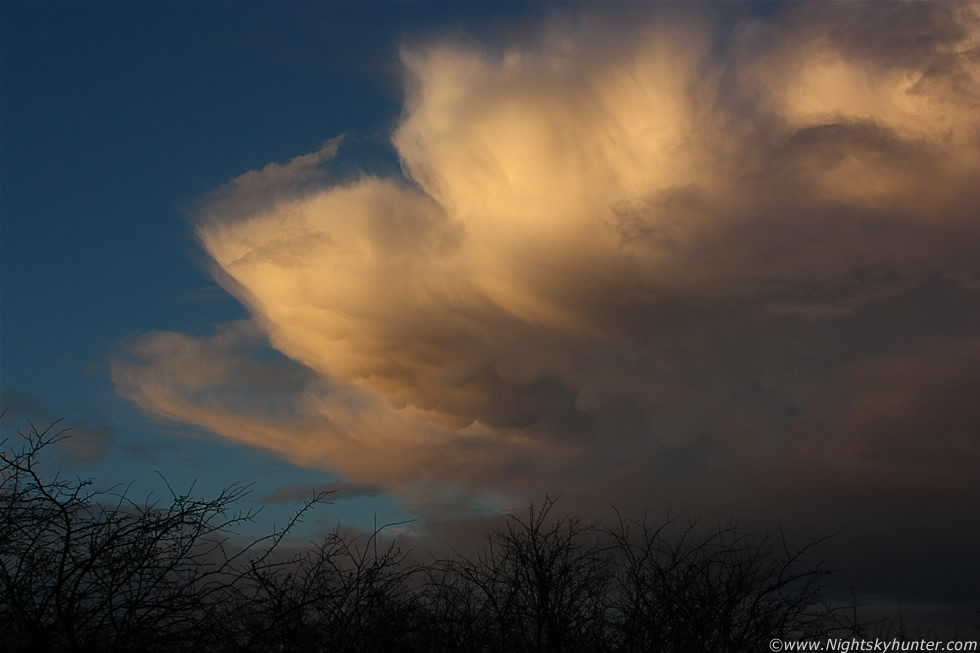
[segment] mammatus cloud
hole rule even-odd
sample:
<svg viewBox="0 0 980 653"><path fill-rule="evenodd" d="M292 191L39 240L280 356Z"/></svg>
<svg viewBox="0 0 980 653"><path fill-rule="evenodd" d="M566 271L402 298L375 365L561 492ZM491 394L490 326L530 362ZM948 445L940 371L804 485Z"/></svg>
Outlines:
<svg viewBox="0 0 980 653"><path fill-rule="evenodd" d="M218 190L202 207L197 229L218 281L250 310L251 322L223 327L212 339L156 332L134 341L112 365L117 390L150 413L203 426L236 442L272 450L297 463L337 470L357 484L379 484L423 506L461 491L519 497L566 489L599 505L624 497L729 513L798 514L804 504L835 530L841 522L901 529L888 501L915 494L916 511L977 501L978 421L969 396L980 381L980 250L980 10L975 3L791 4L768 17L728 22L707 13L658 8L649 21L625 25L583 13L544 26L535 40L493 49L445 42L404 49L405 104L392 140L405 174L328 183L321 173L340 141L285 164L247 173ZM253 354L266 342L283 356L273 361ZM961 543L978 539L965 523L956 527Z"/></svg>

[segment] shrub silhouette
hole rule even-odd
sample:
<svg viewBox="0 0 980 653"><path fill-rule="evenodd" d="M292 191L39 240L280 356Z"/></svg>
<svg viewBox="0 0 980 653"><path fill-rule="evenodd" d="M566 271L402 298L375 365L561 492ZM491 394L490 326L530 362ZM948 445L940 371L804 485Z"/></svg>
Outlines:
<svg viewBox="0 0 980 653"><path fill-rule="evenodd" d="M805 555L821 541L813 542L796 551L790 549L781 533L778 548L769 537L759 537L741 530L736 523L701 535L691 523L674 536L672 519L654 528L647 522L629 522L620 517L615 527L608 531L616 545L618 564L613 602L620 651L688 651L697 650L730 651L764 650L772 638L809 639L854 635L861 630L854 617L854 606L836 606L823 602L823 582L834 572L824 562L804 565Z"/></svg>
<svg viewBox="0 0 980 653"><path fill-rule="evenodd" d="M238 485L227 488L215 498L202 500L171 491L168 503L140 503L129 497L124 489L95 490L91 480L44 479L38 470L39 457L66 435L66 431L51 432L56 423L40 431L32 425L19 451L6 446L0 454L0 566L0 613L7 646L33 651L144 651L194 649L208 642L229 598L260 569L274 567L269 558L288 530L260 538L243 547L230 547L231 529L254 518L255 511L233 512L233 508L248 492L248 486ZM323 498L317 497L304 507L304 511Z"/></svg>
<svg viewBox="0 0 980 653"><path fill-rule="evenodd" d="M598 541L599 532L576 517L566 516L549 520L556 498L547 497L540 508L530 505L526 519L511 515L504 527L487 535L487 547L474 557L461 556L437 562L430 584L430 600L442 617L441 632L446 639L443 645L446 650L553 651L595 650L607 644L609 607L607 593L612 580L612 560L608 550Z"/></svg>
<svg viewBox="0 0 980 653"><path fill-rule="evenodd" d="M552 495L487 535L484 549L416 564L394 542L381 543L383 527L362 535L336 530L308 550L290 556L282 542L300 517L328 496L312 496L285 529L236 546L232 530L255 517L255 511L234 511L250 487L236 484L211 499L196 499L171 490L165 502L139 502L127 496L127 488L95 490L91 481L43 477L38 461L66 432L31 426L19 443L4 441L0 450L0 620L6 651L217 651L507 651L759 651L774 637L853 636L862 632L853 611L825 603L823 585L832 570L804 560L813 544L793 552L782 539L759 538L732 525L705 532L692 523L680 530L672 519L656 526L617 515L613 526L595 526L575 516L558 516Z"/></svg>

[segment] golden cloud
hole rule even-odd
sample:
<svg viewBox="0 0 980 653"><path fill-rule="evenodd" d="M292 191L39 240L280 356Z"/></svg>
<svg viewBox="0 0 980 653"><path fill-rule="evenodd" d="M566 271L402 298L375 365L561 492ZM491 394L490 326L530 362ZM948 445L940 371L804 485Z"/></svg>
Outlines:
<svg viewBox="0 0 980 653"><path fill-rule="evenodd" d="M219 282L248 308L260 336L285 357L281 405L241 404L271 380L242 361L225 331L209 341L159 332L137 341L112 369L119 392L152 413L204 426L233 440L276 451L299 463L329 466L360 482L507 488L510 483L564 483L590 460L597 474L613 474L621 461L728 436L743 427L767 433L792 419L785 409L853 363L856 355L821 355L840 344L821 333L825 323L847 340L869 312L932 283L948 283L965 292L980 287L977 247L980 164L980 9L972 5L789 7L773 17L728 24L708 16L666 16L627 28L585 16L545 27L537 39L496 49L440 43L402 50L406 91L403 115L391 138L405 174L399 178L362 177L331 185L321 173L341 141L286 163L247 173L215 192L202 207L197 232ZM799 344L818 351L797 369Z"/></svg>

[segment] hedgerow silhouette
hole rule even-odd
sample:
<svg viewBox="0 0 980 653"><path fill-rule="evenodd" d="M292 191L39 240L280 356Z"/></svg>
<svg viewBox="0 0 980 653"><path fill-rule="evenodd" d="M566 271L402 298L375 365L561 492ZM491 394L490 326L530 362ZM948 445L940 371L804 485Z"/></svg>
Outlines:
<svg viewBox="0 0 980 653"><path fill-rule="evenodd" d="M242 544L233 531L256 517L256 510L235 511L250 487L236 484L210 499L193 498L170 489L165 501L136 501L125 488L95 489L92 480L43 477L38 461L67 433L56 424L40 430L31 425L17 442L0 442L0 629L6 651L136 652L363 651L503 652L648 651L760 651L774 638L854 636L865 632L853 605L830 604L825 598L825 583L833 571L825 563L805 564L814 543L793 551L783 539L748 534L736 524L705 531L693 523L633 521L616 512L612 525L590 525L577 516L558 515L554 495L487 534L485 547L474 554L455 554L418 564L392 540L381 543L383 527L363 536L336 530L307 551L290 555L282 543L300 518L330 496L312 496L284 529Z"/></svg>

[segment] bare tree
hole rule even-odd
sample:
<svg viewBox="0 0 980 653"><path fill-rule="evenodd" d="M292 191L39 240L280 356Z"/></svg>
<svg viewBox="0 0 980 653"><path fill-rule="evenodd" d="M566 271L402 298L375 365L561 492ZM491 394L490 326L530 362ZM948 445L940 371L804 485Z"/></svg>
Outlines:
<svg viewBox="0 0 980 653"><path fill-rule="evenodd" d="M249 571L234 610L238 618L235 626L248 635L239 650L352 651L371 651L406 650L406 644L416 640L417 626L425 622L410 579L418 570L405 562L407 555L393 542L379 548L379 538L386 525L364 537L336 529L310 550L283 563L255 565Z"/></svg>
<svg viewBox="0 0 980 653"><path fill-rule="evenodd" d="M510 515L504 527L488 534L486 549L473 558L461 557L443 562L436 596L442 606L453 606L466 612L457 616L477 623L466 635L470 645L494 650L525 651L568 651L594 649L603 639L606 588L609 581L609 561L604 550L591 540L598 532L577 517L556 517L551 514L557 497L547 496L540 507L529 506L527 518ZM475 635L483 641L471 641Z"/></svg>
<svg viewBox="0 0 980 653"><path fill-rule="evenodd" d="M211 499L196 499L169 488L167 503L133 501L124 489L95 490L91 480L42 477L38 467L40 455L68 434L54 423L41 431L31 424L17 450L6 439L0 445L0 612L6 646L13 650L46 651L119 651L194 650L205 646L217 629L215 625L230 592L239 585L248 571L264 564L285 535L285 530L234 548L229 541L235 527L253 519L257 511L233 512L233 506L250 492L248 486L235 484ZM321 501L323 496L314 498L300 512Z"/></svg>
<svg viewBox="0 0 980 653"><path fill-rule="evenodd" d="M681 529L670 519L658 525L618 517L611 527L596 527L575 516L558 516L553 495L489 533L483 550L416 566L381 527L366 535L335 530L308 548L290 550L285 538L305 512L326 498L315 494L284 528L264 537L236 544L233 529L255 517L256 510L234 511L234 504L248 495L249 485L234 485L211 499L197 499L171 489L163 501L133 501L127 487L96 491L89 480L43 477L38 460L66 434L53 424L42 431L31 426L18 442L0 441L0 630L6 651L209 651L214 653L352 651L514 652L760 650L772 639L860 635L856 605L830 605L825 599L825 582L833 571L826 563L809 560L815 542L794 551L784 539L749 534L735 525L705 531L692 523Z"/></svg>
<svg viewBox="0 0 980 653"><path fill-rule="evenodd" d="M603 529L585 524L576 516L554 516L555 498L548 496L540 508L530 505L526 519L511 514L505 525L487 535L487 546L473 557L460 556L431 565L426 602L443 637L434 639L432 651L687 651L698 650L749 651L763 649L773 637L806 638L858 633L855 605L829 605L824 599L824 582L833 572L825 562L809 562L808 555L820 540L793 551L782 536L777 540L745 532L736 525L705 532L692 523L678 532L672 519L653 527L646 521L628 521L617 512L617 524Z"/></svg>
<svg viewBox="0 0 980 653"><path fill-rule="evenodd" d="M673 519L653 527L646 521L627 521L617 511L618 523L608 531L616 545L618 565L613 596L621 649L627 651L680 651L701 650L734 651L762 650L773 637L801 639L853 634L858 625L850 619L854 606L833 606L824 601L824 583L834 571L824 562L808 563L807 556L822 540L818 540L792 551L781 533L777 544L768 536L759 537L732 524L704 534L692 522L676 534Z"/></svg>

